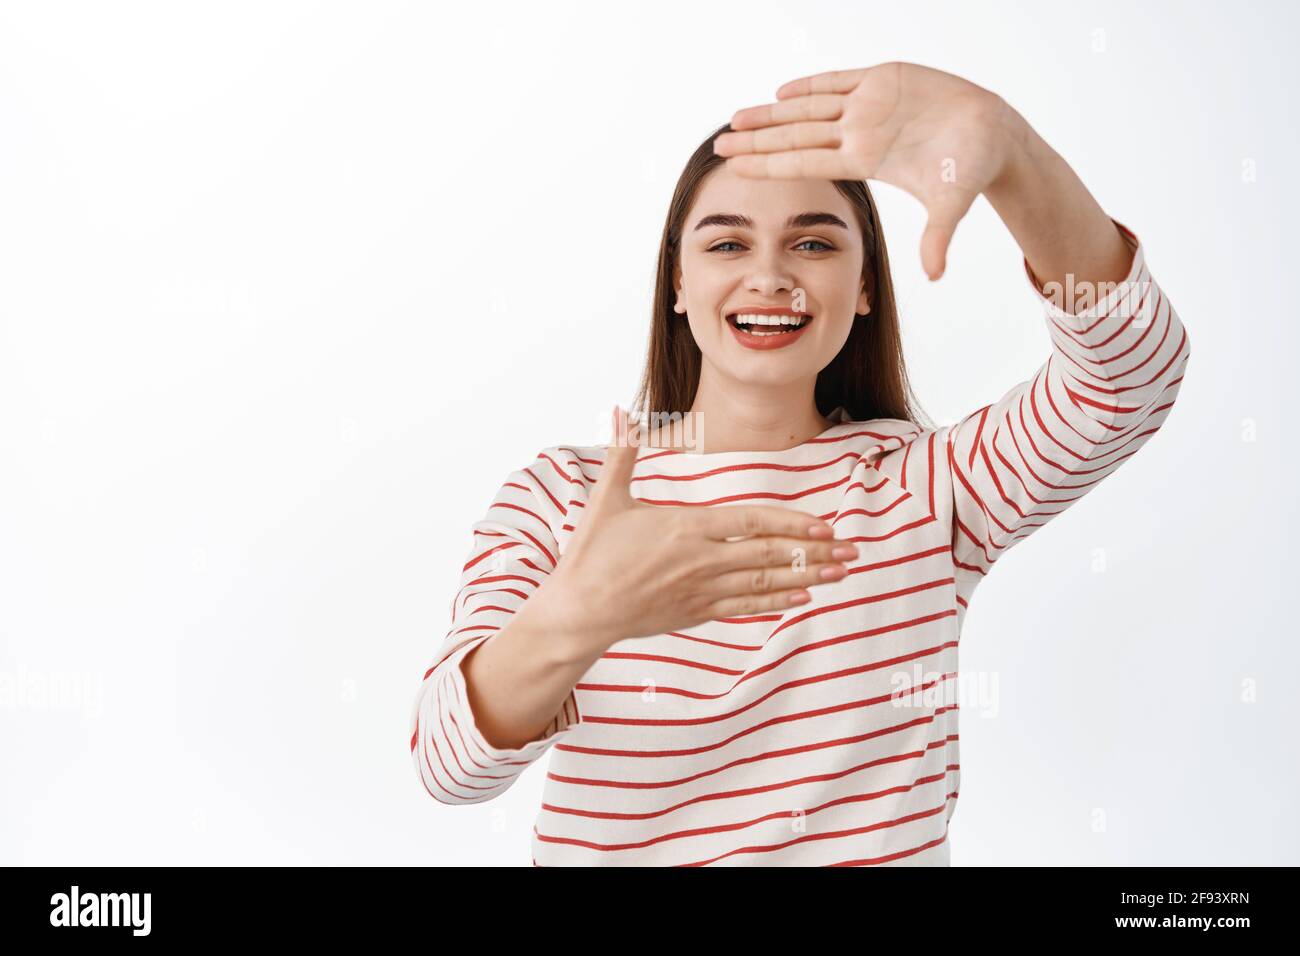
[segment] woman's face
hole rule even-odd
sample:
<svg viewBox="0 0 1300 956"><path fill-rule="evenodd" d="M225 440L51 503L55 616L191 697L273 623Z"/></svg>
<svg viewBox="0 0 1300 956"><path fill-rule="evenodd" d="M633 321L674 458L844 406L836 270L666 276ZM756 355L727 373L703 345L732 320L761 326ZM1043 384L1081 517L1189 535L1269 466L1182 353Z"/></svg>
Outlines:
<svg viewBox="0 0 1300 956"><path fill-rule="evenodd" d="M850 203L829 180L764 180L739 177L720 165L705 177L684 223L679 262L675 270L676 312L685 315L707 365L724 378L749 384L787 386L815 378L836 356L850 334L855 313L864 314L871 308L862 281L864 251L861 233ZM741 338L728 318L763 306L805 313L812 317L788 343L774 336ZM781 344L779 348L748 348L743 342Z"/></svg>

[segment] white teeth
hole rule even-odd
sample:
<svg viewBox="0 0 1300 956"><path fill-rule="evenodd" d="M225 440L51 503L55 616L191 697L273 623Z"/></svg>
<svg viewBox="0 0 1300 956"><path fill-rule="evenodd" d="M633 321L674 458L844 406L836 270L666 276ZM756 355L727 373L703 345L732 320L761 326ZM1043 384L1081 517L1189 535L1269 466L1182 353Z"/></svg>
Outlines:
<svg viewBox="0 0 1300 956"><path fill-rule="evenodd" d="M805 323L806 318L801 316L787 315L766 315L746 314L742 313L735 316L735 320L738 324L759 325L787 325L798 327Z"/></svg>

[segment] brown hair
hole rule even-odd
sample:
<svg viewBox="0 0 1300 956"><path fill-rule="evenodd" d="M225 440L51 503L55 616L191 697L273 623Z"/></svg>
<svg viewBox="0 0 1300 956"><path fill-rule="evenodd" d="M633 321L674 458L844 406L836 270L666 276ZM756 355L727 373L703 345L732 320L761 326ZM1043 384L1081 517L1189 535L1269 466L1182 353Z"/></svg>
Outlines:
<svg viewBox="0 0 1300 956"><path fill-rule="evenodd" d="M826 417L841 405L853 420L899 419L918 424L923 415L908 383L885 242L873 198L864 180L833 180L833 184L852 205L862 233L865 256L862 276L871 306L869 314L855 319L849 336L837 356L818 374L814 399L819 412ZM706 175L726 160L713 152L713 139L730 129L729 123L715 130L691 155L674 191L661 241L646 364L634 407L643 421L648 413L689 412L698 386L702 359L688 323L674 312L674 268L678 260L685 218Z"/></svg>

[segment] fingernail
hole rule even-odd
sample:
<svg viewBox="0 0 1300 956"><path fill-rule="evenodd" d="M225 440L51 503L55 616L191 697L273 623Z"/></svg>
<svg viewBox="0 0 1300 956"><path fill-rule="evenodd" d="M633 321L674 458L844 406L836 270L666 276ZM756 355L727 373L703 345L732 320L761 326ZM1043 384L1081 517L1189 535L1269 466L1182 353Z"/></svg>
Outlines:
<svg viewBox="0 0 1300 956"><path fill-rule="evenodd" d="M856 547L849 545L841 545L834 548L831 556L839 560L855 558L858 554Z"/></svg>
<svg viewBox="0 0 1300 956"><path fill-rule="evenodd" d="M827 538L833 536L834 531L827 523L814 524L810 526L807 533L809 537L822 538Z"/></svg>

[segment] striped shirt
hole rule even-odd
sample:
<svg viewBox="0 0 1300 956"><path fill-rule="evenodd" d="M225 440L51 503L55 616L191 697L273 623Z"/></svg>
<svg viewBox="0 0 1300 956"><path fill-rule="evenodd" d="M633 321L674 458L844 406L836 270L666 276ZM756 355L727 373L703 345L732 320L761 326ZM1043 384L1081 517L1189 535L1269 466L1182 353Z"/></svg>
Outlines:
<svg viewBox="0 0 1300 956"><path fill-rule="evenodd" d="M630 484L634 499L669 506L783 505L821 517L860 548L843 580L810 588L811 602L782 611L715 620L686 631L618 641L584 674L542 735L517 749L494 748L478 733L460 663L471 649L501 629L562 556L602 470L605 446L551 446L505 481L483 519L473 525L473 543L450 613L450 630L425 674L412 710L410 747L415 769L433 800L447 804L478 803L499 795L544 754L551 754L531 842L534 865L949 865L948 828L960 790L957 677L959 637L972 593L1002 554L1077 501L1141 448L1163 423L1178 393L1189 351L1187 332L1149 273L1138 236L1117 222L1134 253L1130 274L1093 309L1063 309L1043 294L1025 260L1025 275L1042 305L1051 341L1050 355L1030 379L952 425L925 429L902 419L838 420L822 434L785 451L699 453L641 447Z"/></svg>

